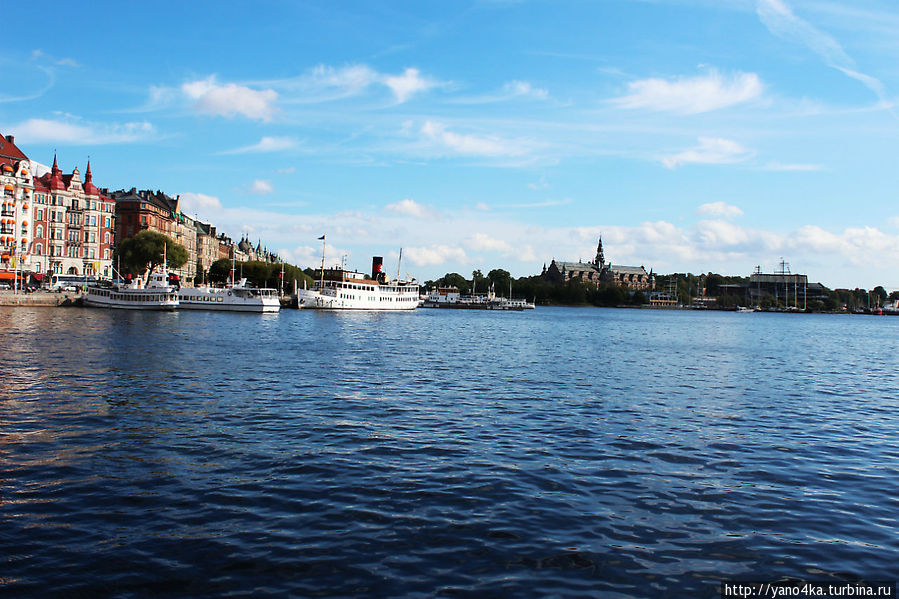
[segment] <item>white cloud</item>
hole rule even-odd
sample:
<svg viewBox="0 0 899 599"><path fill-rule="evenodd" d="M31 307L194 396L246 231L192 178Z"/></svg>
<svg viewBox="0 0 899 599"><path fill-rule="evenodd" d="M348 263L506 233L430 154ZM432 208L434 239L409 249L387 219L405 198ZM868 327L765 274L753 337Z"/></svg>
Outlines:
<svg viewBox="0 0 899 599"><path fill-rule="evenodd" d="M533 87L531 83L524 81L515 80L507 83L504 86L504 90L508 95L513 96L530 97L536 99L544 100L548 98L549 94L546 89L538 88Z"/></svg>
<svg viewBox="0 0 899 599"><path fill-rule="evenodd" d="M475 251L487 251L508 253L513 250L512 246L507 242L484 233L475 233L465 239L465 244L471 249Z"/></svg>
<svg viewBox="0 0 899 599"><path fill-rule="evenodd" d="M449 263L467 264L469 260L468 256L462 248L442 244L423 247L410 247L404 250L404 258L408 258L412 264L423 267L430 266L437 266Z"/></svg>
<svg viewBox="0 0 899 599"><path fill-rule="evenodd" d="M217 83L214 75L205 79L186 83L181 86L182 92L189 98L194 101L195 108L202 113L219 116L232 117L239 114L249 118L264 121L271 121L277 110L274 104L278 97L278 93L271 89L257 90L231 83L221 85Z"/></svg>
<svg viewBox="0 0 899 599"><path fill-rule="evenodd" d="M155 127L148 122L110 123L89 123L76 118L67 121L40 119L34 118L10 127L23 142L28 143L50 142L75 145L96 145L138 142L149 138L155 134Z"/></svg>
<svg viewBox="0 0 899 599"><path fill-rule="evenodd" d="M628 84L630 94L613 100L615 104L625 108L644 108L650 110L672 112L680 114L694 114L708 112L725 108L759 98L765 89L757 74L737 72L728 79L713 69L706 75L689 78L681 78L671 81L658 78L643 79Z"/></svg>
<svg viewBox="0 0 899 599"><path fill-rule="evenodd" d="M725 164L741 162L751 158L753 153L734 141L718 138L710 138L700 137L699 146L672 156L664 157L661 162L668 168L672 169L685 164Z"/></svg>
<svg viewBox="0 0 899 599"><path fill-rule="evenodd" d="M459 154L483 156L514 156L524 154L526 150L522 144L516 144L493 137L481 137L473 135L456 133L447 129L443 124L428 120L421 126L421 134L428 140L436 142L441 146Z"/></svg>
<svg viewBox="0 0 899 599"><path fill-rule="evenodd" d="M433 211L427 207L410 199L404 199L397 202L385 206L386 210L393 213L421 219L426 218L432 215Z"/></svg>
<svg viewBox="0 0 899 599"><path fill-rule="evenodd" d="M221 152L220 154L264 153L281 151L292 148L296 146L296 141L290 138L284 137L275 137L263 136L258 143Z"/></svg>
<svg viewBox="0 0 899 599"><path fill-rule="evenodd" d="M884 84L877 79L858 71L854 61L850 58L839 43L828 34L818 29L808 22L794 14L787 4L781 0L757 0L756 11L759 18L771 33L788 41L803 44L822 58L827 65L860 82L874 92L882 102L886 101Z"/></svg>
<svg viewBox="0 0 899 599"><path fill-rule="evenodd" d="M288 167L284 168L281 168L277 170L278 175L279 174L290 174L295 172L297 168L293 167Z"/></svg>
<svg viewBox="0 0 899 599"><path fill-rule="evenodd" d="M729 219L738 217L744 215L743 211L737 206L730 205L722 201L707 203L700 206L696 209L696 214L703 216L717 217Z"/></svg>
<svg viewBox="0 0 899 599"><path fill-rule="evenodd" d="M479 202L475 205L475 209L479 211L489 211L491 210L490 206L483 202Z"/></svg>
<svg viewBox="0 0 899 599"><path fill-rule="evenodd" d="M249 188L251 193L263 195L272 193L274 190L272 185L270 181L261 179L255 179Z"/></svg>
<svg viewBox="0 0 899 599"><path fill-rule="evenodd" d="M208 195L200 193L188 192L180 193L181 209L184 213L197 215L204 219L214 218L222 209L222 204L218 197Z"/></svg>
<svg viewBox="0 0 899 599"><path fill-rule="evenodd" d="M394 76L384 76L383 81L393 92L398 102L403 103L407 101L411 96L420 92L426 91L438 84L430 78L422 77L418 69L412 68L407 68L402 75Z"/></svg>

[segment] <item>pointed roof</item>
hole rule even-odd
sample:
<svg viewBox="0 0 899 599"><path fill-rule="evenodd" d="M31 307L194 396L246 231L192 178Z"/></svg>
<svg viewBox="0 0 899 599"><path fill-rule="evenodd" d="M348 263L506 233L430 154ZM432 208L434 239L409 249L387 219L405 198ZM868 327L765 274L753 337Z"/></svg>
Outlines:
<svg viewBox="0 0 899 599"><path fill-rule="evenodd" d="M61 190L65 190L66 186L63 179L62 173L58 166L57 157L54 153L54 160L47 184L47 187L52 191Z"/></svg>
<svg viewBox="0 0 899 599"><path fill-rule="evenodd" d="M14 142L15 138L11 135L4 136L0 135L0 164L8 164L11 166L15 166L15 164L22 160L28 160L27 156L18 148Z"/></svg>
<svg viewBox="0 0 899 599"><path fill-rule="evenodd" d="M100 192L98 188L93 184L92 180L92 176L90 164L90 161L88 160L86 172L83 187L84 192L86 195L99 196Z"/></svg>

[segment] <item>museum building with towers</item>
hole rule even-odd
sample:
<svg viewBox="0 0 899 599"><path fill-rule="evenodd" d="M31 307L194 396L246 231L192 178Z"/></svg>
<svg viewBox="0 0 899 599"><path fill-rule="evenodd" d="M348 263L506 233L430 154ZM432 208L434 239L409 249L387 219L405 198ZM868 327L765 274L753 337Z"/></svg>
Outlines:
<svg viewBox="0 0 899 599"><path fill-rule="evenodd" d="M654 276L651 270L647 272L644 266L633 266L617 265L605 262L602 239L600 236L595 257L592 262L566 262L553 259L548 267L544 266L542 274L543 278L549 281L560 283L575 279L585 282L596 284L609 284L622 286L632 291L650 291L654 289Z"/></svg>

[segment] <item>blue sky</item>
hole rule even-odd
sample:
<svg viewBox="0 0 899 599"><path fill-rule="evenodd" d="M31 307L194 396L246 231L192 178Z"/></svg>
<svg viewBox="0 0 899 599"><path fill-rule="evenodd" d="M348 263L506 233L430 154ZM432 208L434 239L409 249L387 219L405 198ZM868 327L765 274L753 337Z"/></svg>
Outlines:
<svg viewBox="0 0 899 599"><path fill-rule="evenodd" d="M5 7L7 26L0 50L0 133L11 134L32 159L48 164L56 151L65 172L91 161L95 183L106 188L150 188L181 196L186 210L237 239L245 234L304 267L320 261L317 237L327 233L329 263L346 256L348 265L365 268L374 253L393 263L403 247L403 270L424 281L447 273L506 268L516 276L535 274L552 259L591 259L601 232L607 260L670 272L749 274L757 265L771 273L783 257L797 271L832 287L899 287L899 225L897 149L899 138L899 8L893 0L663 0L390 2L310 2L265 0L251 4L232 2L33 2Z"/></svg>

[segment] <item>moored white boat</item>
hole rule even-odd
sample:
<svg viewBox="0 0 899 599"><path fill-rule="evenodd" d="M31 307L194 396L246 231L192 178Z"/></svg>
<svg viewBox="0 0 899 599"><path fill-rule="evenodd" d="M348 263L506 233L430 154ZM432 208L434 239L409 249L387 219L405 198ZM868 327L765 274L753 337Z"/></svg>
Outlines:
<svg viewBox="0 0 899 599"><path fill-rule="evenodd" d="M276 290L269 288L256 288L248 285L244 277L238 282L223 288L205 287L183 287L178 291L179 309L251 312L278 312L280 308L280 301Z"/></svg>
<svg viewBox="0 0 899 599"><path fill-rule="evenodd" d="M342 268L321 269L316 274L317 279L312 289L298 289L297 294L297 305L301 309L340 310L396 311L415 310L419 304L419 285L413 281L390 281L381 270L382 260L379 256L373 259L372 273L370 277L363 273Z"/></svg>
<svg viewBox="0 0 899 599"><path fill-rule="evenodd" d="M93 285L88 287L83 297L85 305L97 307L138 310L175 310L179 305L177 288L171 284L164 272L151 273L147 285L141 285L138 279L108 286Z"/></svg>

